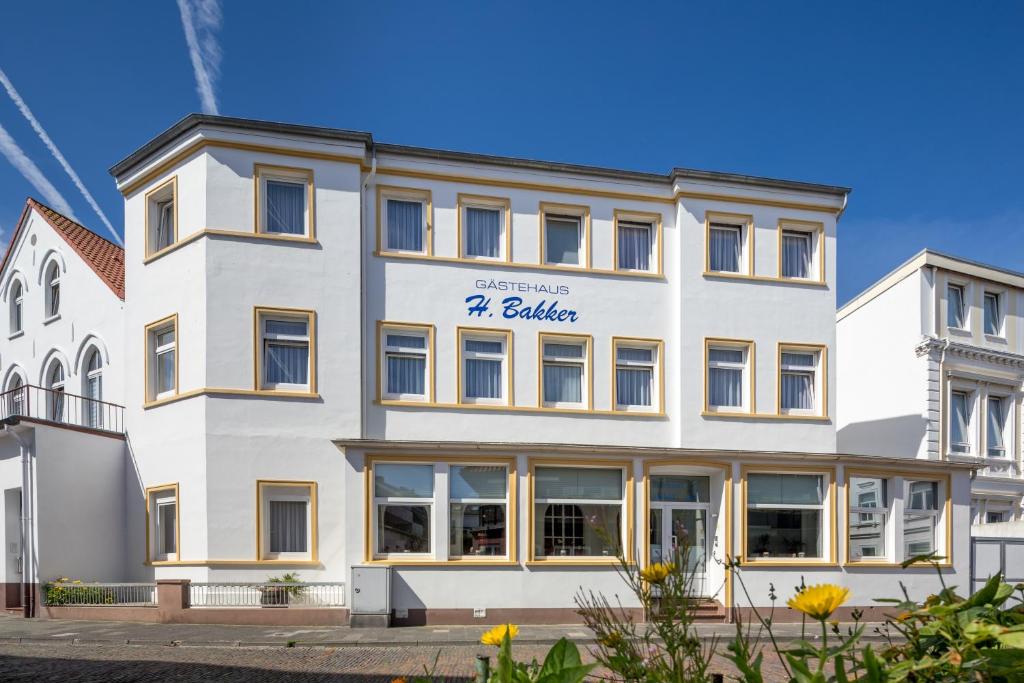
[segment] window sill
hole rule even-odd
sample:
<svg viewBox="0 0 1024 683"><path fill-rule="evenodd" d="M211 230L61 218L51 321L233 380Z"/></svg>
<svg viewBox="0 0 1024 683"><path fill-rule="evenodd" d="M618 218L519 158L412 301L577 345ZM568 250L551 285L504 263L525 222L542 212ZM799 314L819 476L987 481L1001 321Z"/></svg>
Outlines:
<svg viewBox="0 0 1024 683"><path fill-rule="evenodd" d="M516 406L485 404L465 404L455 403L451 404L434 402L418 401L404 401L388 399L375 400L373 404L385 407L412 408L424 408L448 410L486 410L504 412L535 413L551 413L569 415L613 416L627 418L654 418L663 419L667 417L665 412L606 410L579 408L565 408L526 406Z"/></svg>
<svg viewBox="0 0 1024 683"><path fill-rule="evenodd" d="M917 563L909 565L904 568L901 563L888 561L873 562L867 561L848 561L842 564L842 568L861 568L884 569L912 569L919 570L921 569L932 570L935 565L928 563ZM937 564L938 568L951 568L953 565L949 562L944 561Z"/></svg>
<svg viewBox="0 0 1024 683"><path fill-rule="evenodd" d="M9 335L8 339L13 340L21 337L25 334L24 330L20 330Z"/></svg>
<svg viewBox="0 0 1024 683"><path fill-rule="evenodd" d="M947 333L957 336L966 337L972 337L972 332L968 329L953 327L947 327Z"/></svg>
<svg viewBox="0 0 1024 683"><path fill-rule="evenodd" d="M194 233L180 239L167 247L144 258L142 263L146 265L202 238L212 237L246 239L309 245L318 243L315 237L295 237L283 235L260 233L249 231L203 228Z"/></svg>
<svg viewBox="0 0 1024 683"><path fill-rule="evenodd" d="M746 559L740 561L740 566L749 568L754 567L780 568L785 567L804 567L837 568L840 566L836 561L817 559L783 558L771 558L773 559L757 560Z"/></svg>
<svg viewBox="0 0 1024 683"><path fill-rule="evenodd" d="M384 566L429 567L476 567L487 566L491 567L500 566L506 567L513 566L519 566L519 562L507 559L487 560L432 560L428 559L418 560L384 559L370 559L367 564Z"/></svg>
<svg viewBox="0 0 1024 683"><path fill-rule="evenodd" d="M555 566L599 566L616 567L620 565L619 559L614 557L610 558L596 557L575 559L569 558L556 558L547 559L535 559L527 561L525 564L530 567ZM628 561L627 564L633 566L635 563Z"/></svg>
<svg viewBox="0 0 1024 683"><path fill-rule="evenodd" d="M706 271L702 274L705 278L773 283L779 283L817 287L828 287L828 282L819 280L807 280L795 278L788 278L737 273L712 271Z"/></svg>
<svg viewBox="0 0 1024 683"><path fill-rule="evenodd" d="M992 335L986 333L984 336L986 341L1002 345L1008 345L1008 339L1001 335Z"/></svg>
<svg viewBox="0 0 1024 683"><path fill-rule="evenodd" d="M183 242L173 242L171 244L148 255L143 259L143 263L147 264L175 250L184 244Z"/></svg>
<svg viewBox="0 0 1024 683"><path fill-rule="evenodd" d="M56 314L52 315L43 319L42 322L43 325L47 325L61 319L61 313Z"/></svg>

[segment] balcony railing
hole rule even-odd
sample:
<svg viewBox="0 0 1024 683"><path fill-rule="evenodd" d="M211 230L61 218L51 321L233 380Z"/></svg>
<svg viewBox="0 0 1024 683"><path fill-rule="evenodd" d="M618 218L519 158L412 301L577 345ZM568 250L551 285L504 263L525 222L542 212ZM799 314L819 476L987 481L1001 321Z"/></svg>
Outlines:
<svg viewBox="0 0 1024 683"><path fill-rule="evenodd" d="M119 405L69 393L59 389L49 389L33 385L24 385L15 389L0 393L0 419L4 419L20 417L62 425L119 433L124 433L124 407Z"/></svg>
<svg viewBox="0 0 1024 683"><path fill-rule="evenodd" d="M345 607L345 584L340 582L266 582L262 583L190 583L190 606L194 608L211 607L292 607L315 608Z"/></svg>

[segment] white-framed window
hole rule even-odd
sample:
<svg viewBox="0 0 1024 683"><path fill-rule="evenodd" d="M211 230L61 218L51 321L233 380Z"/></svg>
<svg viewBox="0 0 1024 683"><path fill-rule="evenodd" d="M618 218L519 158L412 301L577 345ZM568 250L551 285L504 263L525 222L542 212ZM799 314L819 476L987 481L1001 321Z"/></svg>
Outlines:
<svg viewBox="0 0 1024 683"><path fill-rule="evenodd" d="M56 316L60 313L60 267L57 262L53 262L47 267L45 285L45 291L46 297L44 314L46 318L52 318Z"/></svg>
<svg viewBox="0 0 1024 683"><path fill-rule="evenodd" d="M26 393L25 382L20 373L16 371L11 376L6 387L5 396L6 405L3 406L7 415L25 415Z"/></svg>
<svg viewBox="0 0 1024 683"><path fill-rule="evenodd" d="M740 273L743 259L743 240L744 226L739 224L733 224L721 222L710 222L708 236L708 270L712 272L735 273Z"/></svg>
<svg viewBox="0 0 1024 683"><path fill-rule="evenodd" d="M814 280L818 279L818 275L815 271L816 254L815 241L821 237L817 233L801 230L781 228L780 245L781 250L780 259L780 277L790 279Z"/></svg>
<svg viewBox="0 0 1024 683"><path fill-rule="evenodd" d="M47 374L47 418L62 423L65 419L65 372L63 364L58 360L54 359Z"/></svg>
<svg viewBox="0 0 1024 683"><path fill-rule="evenodd" d="M615 339L613 345L615 360L615 409L626 411L657 411L660 407L660 381L659 364L663 361L660 357L660 344L624 339Z"/></svg>
<svg viewBox="0 0 1024 683"><path fill-rule="evenodd" d="M966 290L964 286L959 284L947 283L947 326L952 329L967 330L967 323Z"/></svg>
<svg viewBox="0 0 1024 683"><path fill-rule="evenodd" d="M260 559L306 560L316 559L316 486L314 482L261 481L257 482L260 504Z"/></svg>
<svg viewBox="0 0 1024 683"><path fill-rule="evenodd" d="M616 270L642 272L656 272L657 229L655 224L651 222L621 219L616 218L617 243L616 247L617 257Z"/></svg>
<svg viewBox="0 0 1024 683"><path fill-rule="evenodd" d="M449 559L479 558L496 559L507 558L509 554L509 504L508 495L509 467L503 464L452 464L449 468Z"/></svg>
<svg viewBox="0 0 1024 683"><path fill-rule="evenodd" d="M792 347L782 346L779 355L779 406L781 414L798 415L821 415L824 410L824 373L821 368L824 349L794 346Z"/></svg>
<svg viewBox="0 0 1024 683"><path fill-rule="evenodd" d="M1006 427L1009 409L1012 404L1009 398L1003 396L989 395L986 402L987 452L988 457L1005 457L1007 452L1006 443Z"/></svg>
<svg viewBox="0 0 1024 683"><path fill-rule="evenodd" d="M747 560L788 558L809 559L825 559L826 553L827 492L830 478L824 473L778 473L752 472L747 474L746 519Z"/></svg>
<svg viewBox="0 0 1024 683"><path fill-rule="evenodd" d="M259 372L261 389L307 392L312 390L313 360L313 335L314 317L311 311L289 311L257 308L257 316L260 344Z"/></svg>
<svg viewBox="0 0 1024 683"><path fill-rule="evenodd" d="M428 401L432 395L432 362L433 347L430 328L425 326L386 326L382 326L382 357L381 370L382 398L390 400L415 401Z"/></svg>
<svg viewBox="0 0 1024 683"><path fill-rule="evenodd" d="M938 481L911 481L906 481L906 491L903 528L904 559L931 553L938 551L937 534L940 518L940 486Z"/></svg>
<svg viewBox="0 0 1024 683"><path fill-rule="evenodd" d="M547 407L566 408L580 408L589 406L589 341L574 337L542 336L540 340L542 360L542 405Z"/></svg>
<svg viewBox="0 0 1024 683"><path fill-rule="evenodd" d="M103 377L102 358L99 350L94 347L88 352L86 366L86 374L84 382L84 392L86 401L84 405L86 425L95 428L103 428L105 414L103 402Z"/></svg>
<svg viewBox="0 0 1024 683"><path fill-rule="evenodd" d="M714 412L751 412L750 397L751 376L750 365L753 346L749 343L730 343L722 341L709 341L707 347L707 410Z"/></svg>
<svg viewBox="0 0 1024 683"><path fill-rule="evenodd" d="M984 333L989 336L1001 337L1004 333L1003 331L1004 325L1003 298L1001 293L996 292L986 291L984 294Z"/></svg>
<svg viewBox="0 0 1024 683"><path fill-rule="evenodd" d="M149 531L150 546L149 551L149 556L152 561L170 561L179 558L178 485L173 485L157 487L148 491Z"/></svg>
<svg viewBox="0 0 1024 683"><path fill-rule="evenodd" d="M461 400L466 403L500 404L510 404L508 365L510 332L492 332L473 330L459 330L461 361Z"/></svg>
<svg viewBox="0 0 1024 683"><path fill-rule="evenodd" d="M146 231L146 255L149 256L168 248L177 241L177 180L176 175L150 191L145 195Z"/></svg>
<svg viewBox="0 0 1024 683"><path fill-rule="evenodd" d="M147 348L147 400L157 400L175 395L178 391L177 352L177 316L174 315L146 326Z"/></svg>
<svg viewBox="0 0 1024 683"><path fill-rule="evenodd" d="M434 498L434 468L433 464L379 462L373 464L373 553L376 558L403 557L429 557L432 553L432 526Z"/></svg>
<svg viewBox="0 0 1024 683"><path fill-rule="evenodd" d="M13 335L23 332L24 289L22 284L19 280L15 280L11 286L10 299L10 334Z"/></svg>
<svg viewBox="0 0 1024 683"><path fill-rule="evenodd" d="M429 226L430 200L428 195L418 191L389 190L379 196L383 230L381 248L386 251L425 254L430 254Z"/></svg>
<svg viewBox="0 0 1024 683"><path fill-rule="evenodd" d="M626 473L622 467L587 467L552 465L535 465L533 473L534 482L533 499L533 559L586 558L614 559L623 547L626 524Z"/></svg>
<svg viewBox="0 0 1024 683"><path fill-rule="evenodd" d="M313 217L314 175L312 169L256 164L254 169L259 201L257 208L257 232L272 235L313 238Z"/></svg>
<svg viewBox="0 0 1024 683"><path fill-rule="evenodd" d="M585 255L585 240L584 217L577 215L573 215L553 213L544 213L544 231L543 240L545 264L574 267L582 267L586 264Z"/></svg>
<svg viewBox="0 0 1024 683"><path fill-rule="evenodd" d="M949 452L954 453L971 453L971 443L973 403L973 392L955 389L950 392L949 443Z"/></svg>
<svg viewBox="0 0 1024 683"><path fill-rule="evenodd" d="M886 548L887 544L890 507L888 495L889 481L885 477L850 474L847 490L849 496L848 537L848 554L851 561L885 559L888 554Z"/></svg>
<svg viewBox="0 0 1024 683"><path fill-rule="evenodd" d="M509 260L508 248L511 214L510 200L503 198L458 194L460 218L460 231L461 257L469 259L502 261Z"/></svg>

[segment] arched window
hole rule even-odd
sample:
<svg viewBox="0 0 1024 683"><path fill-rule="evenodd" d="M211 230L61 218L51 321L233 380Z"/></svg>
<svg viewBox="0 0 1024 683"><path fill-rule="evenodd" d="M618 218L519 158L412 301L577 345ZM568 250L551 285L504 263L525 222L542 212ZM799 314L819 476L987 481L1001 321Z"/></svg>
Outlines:
<svg viewBox="0 0 1024 683"><path fill-rule="evenodd" d="M95 428L102 428L103 424L102 387L102 359L98 349L94 348L89 352L86 370L85 386L86 406L85 417L87 426Z"/></svg>
<svg viewBox="0 0 1024 683"><path fill-rule="evenodd" d="M49 318L57 315L60 310L60 270L58 262L54 262L48 269L46 279L46 303L45 316Z"/></svg>
<svg viewBox="0 0 1024 683"><path fill-rule="evenodd" d="M21 282L16 280L11 287L10 300L10 330L11 334L20 333L23 329L23 299L24 291Z"/></svg>
<svg viewBox="0 0 1024 683"><path fill-rule="evenodd" d="M63 366L59 360L54 360L47 376L47 387L49 396L48 405L48 415L49 419L59 422L64 421L64 409L65 405L64 398L65 375Z"/></svg>
<svg viewBox="0 0 1024 683"><path fill-rule="evenodd" d="M585 520L582 510L579 506L571 504L548 504L545 510L543 521L543 547L545 556L568 556L588 554L585 549Z"/></svg>
<svg viewBox="0 0 1024 683"><path fill-rule="evenodd" d="M24 410L26 389L21 375L16 372L14 372L8 382L4 396L5 399L3 407L7 415L24 415Z"/></svg>

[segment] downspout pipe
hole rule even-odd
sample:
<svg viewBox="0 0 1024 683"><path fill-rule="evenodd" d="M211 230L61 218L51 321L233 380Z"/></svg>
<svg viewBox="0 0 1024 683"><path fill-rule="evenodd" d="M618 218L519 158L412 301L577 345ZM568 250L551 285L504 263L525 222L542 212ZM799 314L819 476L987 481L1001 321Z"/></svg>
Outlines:
<svg viewBox="0 0 1024 683"><path fill-rule="evenodd" d="M3 431L13 436L19 445L22 469L21 533L23 616L27 618L35 616L35 581L34 524L33 520L34 500L34 479L31 444L14 428L17 424L17 417L12 421L3 421Z"/></svg>
<svg viewBox="0 0 1024 683"><path fill-rule="evenodd" d="M360 279L360 335L361 339L360 370L360 394L361 398L360 415L360 438L366 438L368 419L367 415L369 403L367 399L366 352L368 346L366 317L367 309L367 271L366 238L368 216L367 205L368 200L367 190L375 178L377 171L377 160L375 144L371 143L371 161L370 170L362 182L360 199L361 217L359 229L360 235L360 253L359 257Z"/></svg>

